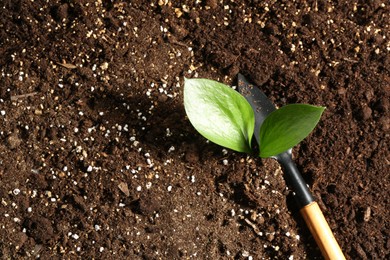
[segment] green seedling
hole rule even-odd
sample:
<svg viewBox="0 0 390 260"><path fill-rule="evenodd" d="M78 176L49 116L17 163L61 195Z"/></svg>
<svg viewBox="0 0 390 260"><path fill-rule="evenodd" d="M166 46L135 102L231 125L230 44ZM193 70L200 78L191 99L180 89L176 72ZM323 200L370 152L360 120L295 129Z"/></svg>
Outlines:
<svg viewBox="0 0 390 260"><path fill-rule="evenodd" d="M255 120L254 113L250 105L242 95L228 86L224 84L208 79L185 79L184 90L184 104L186 113L191 123L198 132L206 138L215 143L224 147L240 152L251 153L252 149L251 145L254 132ZM306 138L318 123L321 116L325 108L306 104L290 104L274 111L268 115L261 126L259 136L259 156L263 158L275 156L288 150Z"/></svg>

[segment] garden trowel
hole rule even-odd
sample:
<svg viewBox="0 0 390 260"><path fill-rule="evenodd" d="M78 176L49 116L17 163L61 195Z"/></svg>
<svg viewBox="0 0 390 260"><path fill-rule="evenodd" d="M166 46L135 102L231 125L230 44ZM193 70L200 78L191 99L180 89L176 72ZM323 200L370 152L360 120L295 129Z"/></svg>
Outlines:
<svg viewBox="0 0 390 260"><path fill-rule="evenodd" d="M285 178L287 185L291 188L302 215L308 227L316 241L325 259L345 259L340 247L337 242L321 210L313 197L300 173L292 159L292 153L290 149L272 158L276 159L280 163L283 169ZM249 83L242 74L238 74L238 91L244 96L251 106L254 111L255 117L255 126L254 135L257 141L259 142L260 127L267 116L276 109L272 102L267 97L259 88Z"/></svg>

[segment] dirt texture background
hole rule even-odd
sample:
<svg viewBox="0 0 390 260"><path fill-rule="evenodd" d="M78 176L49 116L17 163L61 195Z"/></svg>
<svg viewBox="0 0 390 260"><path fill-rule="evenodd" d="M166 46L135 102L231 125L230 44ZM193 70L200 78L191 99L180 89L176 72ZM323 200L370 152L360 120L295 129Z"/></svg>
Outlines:
<svg viewBox="0 0 390 260"><path fill-rule="evenodd" d="M327 107L318 128L294 150L294 158L313 192L348 259L388 259L390 250L389 203L389 170L390 4L385 0L365 1L273 1L212 0L202 1L86 1L1 0L0 9L0 258L5 259L78 259L321 259L321 255L301 218L277 163L269 158L264 160L230 151L208 142L195 131L185 116L182 95L184 77L206 77L234 86L237 72L241 72L256 84L279 106L290 103L308 103Z"/></svg>

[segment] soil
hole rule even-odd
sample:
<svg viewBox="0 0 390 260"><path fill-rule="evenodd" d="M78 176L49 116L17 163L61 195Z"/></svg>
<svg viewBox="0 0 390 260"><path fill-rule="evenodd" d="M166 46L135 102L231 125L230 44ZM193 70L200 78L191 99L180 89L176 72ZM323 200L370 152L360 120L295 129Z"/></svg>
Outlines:
<svg viewBox="0 0 390 260"><path fill-rule="evenodd" d="M290 103L308 103L327 107L319 125L312 134L294 149L294 157L348 259L390 259L389 180L390 7L388 1L273 1L212 0L202 1L84 1L2 0L0 6L0 198L0 259L43 258L48 259L321 259L321 255L300 215L277 162L236 153L208 142L193 129L185 115L182 96L183 77L205 77L232 85L236 84L236 73L241 72L255 83L279 106Z"/></svg>

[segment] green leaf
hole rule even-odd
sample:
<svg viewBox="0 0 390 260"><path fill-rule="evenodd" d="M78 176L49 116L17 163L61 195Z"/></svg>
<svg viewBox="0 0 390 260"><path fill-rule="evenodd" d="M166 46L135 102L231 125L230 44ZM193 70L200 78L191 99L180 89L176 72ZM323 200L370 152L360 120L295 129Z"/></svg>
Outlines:
<svg viewBox="0 0 390 260"><path fill-rule="evenodd" d="M274 156L286 151L296 145L309 135L311 131L315 128L325 108L304 104L290 104L272 112L264 121L260 129L259 141L260 145L260 157L264 158Z"/></svg>
<svg viewBox="0 0 390 260"><path fill-rule="evenodd" d="M228 86L212 80L204 79L185 79L184 90L184 102L185 110L190 121L196 130L207 139L217 144L239 152L251 153L250 145L254 129L254 114L252 108L243 96Z"/></svg>

